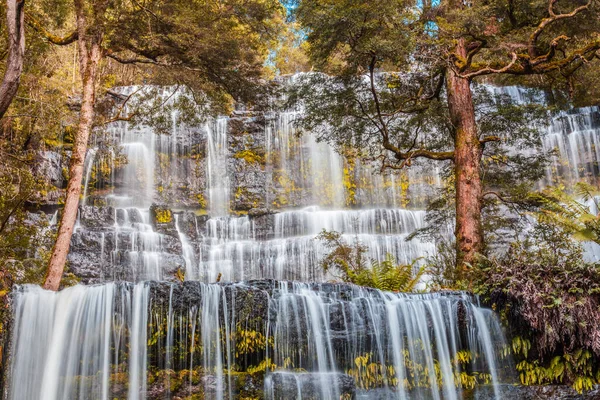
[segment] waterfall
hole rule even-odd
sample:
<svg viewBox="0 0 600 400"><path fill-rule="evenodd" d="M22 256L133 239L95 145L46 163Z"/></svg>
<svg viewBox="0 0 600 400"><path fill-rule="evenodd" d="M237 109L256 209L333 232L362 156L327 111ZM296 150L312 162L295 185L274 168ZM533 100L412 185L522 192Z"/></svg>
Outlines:
<svg viewBox="0 0 600 400"><path fill-rule="evenodd" d="M346 154L340 155L330 146L316 139L315 132L300 132L297 123L301 110L266 113L260 117L241 113L213 119L196 127L177 123L177 113L172 111L170 134L160 134L146 126L134 126L121 122L109 126L110 133L121 146L128 163L112 165L112 178L107 187L106 203L116 208L113 223L94 227L78 220L75 237L83 243L101 242L100 257L101 273L86 281L97 283L109 278L139 281L149 279L174 279L173 271L184 270L186 279L210 282L268 278L307 281L331 279L321 271L320 262L327 250L315 237L324 229L340 231L347 242L358 240L367 248L370 259L381 261L390 253L398 262L407 264L435 253L435 243L405 238L425 224L425 213L422 208L441 185L440 166L429 168L417 165L397 174L379 172L371 165ZM600 120L597 106L561 113L548 122L543 140L544 151L557 150L540 188L550 184L571 183L584 179L593 183L598 172ZM195 227L182 226L177 220L172 231L157 231L156 223L147 216L152 203L160 203L171 209L201 209L192 217ZM518 87L487 87L492 94L509 96L514 102L544 101L543 96ZM90 193L89 183L95 152L88 152L83 206ZM590 259L597 259L595 246L587 246ZM451 236L453 226L442 226L441 230ZM76 271L83 258L71 258Z"/></svg>
<svg viewBox="0 0 600 400"><path fill-rule="evenodd" d="M75 240L82 243L99 242L99 271L88 282L100 283L105 279L123 279L137 282L149 279L174 279L172 271L184 270L186 279L208 282L269 278L308 281L327 279L319 263L328 249L314 237L324 229L341 231L347 241L359 240L367 249L372 260L383 261L389 253L401 264L434 254L435 244L406 239L411 232L424 226L425 213L417 209L402 208L410 204L421 205L440 180L438 170L426 171L418 168L401 177L379 174L370 165L346 158L308 132L300 134L295 123L301 112L294 111L266 114L264 120L247 117L215 118L196 128L177 124L177 113L173 110L170 134L159 134L147 126L135 126L122 122L112 124L108 131L122 147L126 163L116 163L114 153L111 158L111 178L105 198L108 205L114 207L112 222L104 224L88 220L78 224ZM210 218L195 214L193 230L180 226L178 211L172 232L160 230L149 217L149 206L159 202L170 208L193 207L194 201ZM264 177L264 183L252 197L257 209L266 211L262 216L236 215L236 202L244 196L246 175ZM93 260L71 257L75 271L82 262L87 273ZM239 123L259 123L263 130L255 129L250 136ZM246 163L243 156L248 154L254 156ZM248 163L255 168L248 173ZM257 168L262 158L264 165ZM204 184L198 188L197 180Z"/></svg>
<svg viewBox="0 0 600 400"><path fill-rule="evenodd" d="M95 159L96 151L97 153L97 148L92 148L88 150L86 156L85 163L84 171L85 169L84 189L82 198L81 202L85 207L87 200L87 196L91 174Z"/></svg>
<svg viewBox="0 0 600 400"><path fill-rule="evenodd" d="M338 399L350 393L393 399L461 399L460 376L466 374L496 386L503 378L505 363L500 351L505 345L494 314L479 307L467 294L451 293L413 295L388 293L341 284L314 284L267 281L255 281L247 284L161 283L111 283L95 286L75 286L57 293L30 286L18 287L13 297L15 313L8 399L102 399L125 398L129 400L181 397L199 392L212 399L231 399L249 389L248 379L252 378L267 399L302 398Z"/></svg>
<svg viewBox="0 0 600 400"><path fill-rule="evenodd" d="M414 165L406 171L381 174L375 166L317 140L315 132L300 132L296 122L302 111L255 113L237 110L234 114L188 125L178 122L178 114L173 111L164 131L120 122L108 126L109 135L121 146L121 152L109 152L110 179L90 185L94 165L105 151L97 142L86 158L84 198L69 260L71 270L89 286L78 285L54 294L33 286L18 287L13 294L14 318L7 399L117 399L140 400L200 397L210 399L256 398L273 399L466 399L483 386L496 399L503 398L501 384L512 380L501 327L496 315L465 293L399 294L328 282L336 278L322 270L321 261L329 250L316 236L324 230L336 230L348 244L358 240L373 261L384 261L389 254L402 265L435 254L436 243L406 238L426 224L425 206L442 184L442 166ZM557 150L541 186L585 180L595 183L598 173L600 120L598 107L563 112L548 123L543 140L544 150ZM493 92L507 95L519 103L530 99L522 88L487 88ZM451 236L453 226L439 226L440 231ZM598 248L590 247L587 255L598 258Z"/></svg>
<svg viewBox="0 0 600 400"><path fill-rule="evenodd" d="M229 176L227 172L228 154L227 127L227 118L220 118L215 121L207 125L207 173L208 177L207 184L208 195L211 214L215 216L220 216L229 214L230 188Z"/></svg>
<svg viewBox="0 0 600 400"><path fill-rule="evenodd" d="M186 269L186 279L214 282L220 273L222 281L236 281L267 278L306 281L322 281L325 277L320 262L328 250L325 243L315 238L323 229L339 231L349 243L358 240L367 250L369 257L382 262L389 253L400 263L408 264L419 257L433 254L435 250L434 244L416 239L410 242L405 240L409 233L424 226L425 212L396 209L349 210L324 210L317 207L310 207L294 211L287 211L264 217L268 222L256 221L247 217L221 217L208 219L204 228L194 233L200 238L199 251L195 254L186 235L181 238L186 266L192 266ZM256 224L273 226L267 233L260 232ZM187 263L192 259L199 259L199 263Z"/></svg>
<svg viewBox="0 0 600 400"><path fill-rule="evenodd" d="M596 179L600 172L598 165L600 161L600 107L588 107L567 112L563 112L551 122L543 141L544 150L558 150L558 154L546 171L546 184L553 184L564 183L573 184L582 180L586 180L591 183L596 183Z"/></svg>

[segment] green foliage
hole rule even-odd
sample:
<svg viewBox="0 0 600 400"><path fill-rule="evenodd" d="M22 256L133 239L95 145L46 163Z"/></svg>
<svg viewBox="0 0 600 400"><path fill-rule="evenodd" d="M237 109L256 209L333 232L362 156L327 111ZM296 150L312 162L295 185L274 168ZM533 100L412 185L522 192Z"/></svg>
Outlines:
<svg viewBox="0 0 600 400"><path fill-rule="evenodd" d="M399 385L408 390L412 390L420 388L431 388L433 383L439 387L443 385L443 376L437 360L433 362L434 370L433 376L436 382L432 382L432 376L428 366L410 358L409 350L403 350L404 362L403 368L407 371L403 381L399 383L394 366L371 361L372 353L365 353L355 358L353 367L344 371L354 379L358 388L365 390L370 390L380 388L386 385L395 386ZM458 367L454 372L453 382L457 388L472 389L481 384L488 384L492 381L490 374L482 372L476 370L475 362L480 356L465 350L459 350L454 357L455 365L460 365L460 371ZM414 345L422 348L425 344L417 341Z"/></svg>
<svg viewBox="0 0 600 400"><path fill-rule="evenodd" d="M339 272L339 277L343 282L347 282L362 286L370 287L386 291L401 292L413 292L425 272L425 267L416 267L417 260L408 265L397 264L392 256L388 254L383 261L372 260L369 266L367 262L366 248L356 240L351 244L347 244L339 232L323 230L316 238L322 240L330 250L329 254L321 261L322 266L325 271L331 271L335 274ZM416 268L417 272L413 273Z"/></svg>
<svg viewBox="0 0 600 400"><path fill-rule="evenodd" d="M525 240L513 243L507 253L496 258L484 260L475 279L477 283L476 290L487 296L500 307L518 308L520 317L536 335L534 343L541 354L552 352L562 346L568 351L581 347L592 349L595 353L600 354L600 329L595 322L600 316L600 270L597 265L584 262L582 249L570 238L570 234L552 225L537 224Z"/></svg>
<svg viewBox="0 0 600 400"><path fill-rule="evenodd" d="M288 22L283 28L278 38L278 44L276 45L270 58L270 66L275 74L284 75L309 71L311 68L308 56L309 48L309 43L304 40L302 30L297 22Z"/></svg>
<svg viewBox="0 0 600 400"><path fill-rule="evenodd" d="M302 0L296 13L299 22L308 31L309 53L318 68L330 72L348 74L363 71L374 57L389 63L393 62L396 64L405 62L414 48L414 40L408 28L411 24L417 22L413 7L414 2L410 0L398 0L379 2L375 8L372 2L347 0L336 1Z"/></svg>
<svg viewBox="0 0 600 400"><path fill-rule="evenodd" d="M227 0L223 2L174 0L166 1L151 0L142 5L136 2L130 3L126 1L116 2L113 11L117 23L110 26L110 47L123 58L141 57L169 68L161 68L161 76L155 77L181 83L194 90L199 97L207 96L219 102L229 97L248 100L255 98L260 91L257 79L262 77L269 46L276 36L283 21L283 9L280 3L274 0L255 0L251 1Z"/></svg>
<svg viewBox="0 0 600 400"><path fill-rule="evenodd" d="M562 187L554 187L548 188L536 196L537 200L541 203L540 209L535 214L537 219L545 223L554 225L571 234L576 240L585 241L592 241L600 245L600 218L590 209L592 204L596 211L599 209L596 197L598 194L598 189L585 182L578 182L573 189L573 195L569 194Z"/></svg>
<svg viewBox="0 0 600 400"><path fill-rule="evenodd" d="M600 346L600 329L597 322L600 317L600 266L584 261L582 248L572 238L572 231L563 229L561 220L549 218L543 212L539 220L523 240L514 241L506 252L490 259L484 259L474 270L473 278L475 291L488 299L494 309L499 312L514 335L511 348L517 362L517 369L523 384L536 385L563 383L571 384L577 391L588 390L598 382Z"/></svg>

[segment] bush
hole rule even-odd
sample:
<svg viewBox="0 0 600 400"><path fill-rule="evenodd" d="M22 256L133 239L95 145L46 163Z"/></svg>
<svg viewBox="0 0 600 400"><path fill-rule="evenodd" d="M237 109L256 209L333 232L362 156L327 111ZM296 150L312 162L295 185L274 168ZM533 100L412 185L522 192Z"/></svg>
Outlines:
<svg viewBox="0 0 600 400"><path fill-rule="evenodd" d="M513 242L506 253L496 258L484 260L477 268L474 277L476 292L484 296L501 315L514 335L513 348L522 382L528 384L571 383L578 390L590 389L598 380L598 358L591 355L600 356L600 271L599 265L583 261L583 252L579 244L573 240L570 233L556 225L541 222L528 234L526 240Z"/></svg>

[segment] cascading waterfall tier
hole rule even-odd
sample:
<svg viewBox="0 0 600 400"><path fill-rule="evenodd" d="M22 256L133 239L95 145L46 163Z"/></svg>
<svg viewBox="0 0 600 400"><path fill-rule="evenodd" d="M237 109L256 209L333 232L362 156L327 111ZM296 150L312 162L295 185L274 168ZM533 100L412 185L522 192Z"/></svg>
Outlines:
<svg viewBox="0 0 600 400"><path fill-rule="evenodd" d="M196 215L181 214L177 223L160 224L150 218L141 223L116 220L107 226L100 221L79 221L74 241L76 250L69 256L73 271L89 284L115 279L137 281L151 279L175 280L175 271L181 271L186 279L213 282L218 279L230 281L264 278L310 281L326 279L318 264L326 249L313 238L323 229L339 230L350 240L358 239L367 247L371 258L380 261L390 254L399 262L406 263L433 254L436 244L404 239L413 231L424 226L424 212L419 210L440 184L440 174L436 169L411 168L398 174L381 174L347 154L340 155L325 143L317 142L311 132L298 132L297 123L301 110L259 114L236 112L231 117L212 119L194 128L177 122L177 113L173 110L170 134L158 134L150 127L116 123L108 129L127 160L126 164L115 163L116 156L111 152L111 175L108 185L91 188L90 183L100 166L100 143L95 143L87 158L84 206L106 204L116 208L113 214L150 215L148 209L152 203L176 210L196 210ZM585 179L595 182L600 158L600 115L597 106L563 113L549 122L543 140L544 150L558 149L541 186ZM508 96L516 102L531 101L530 92L516 87L487 87L491 92ZM399 229L389 229L389 216L399 216L403 226ZM176 102L181 93L176 93L164 105ZM453 228L439 227L450 235Z"/></svg>
<svg viewBox="0 0 600 400"><path fill-rule="evenodd" d="M334 399L358 397L384 399L460 399L470 378L491 386L498 398L497 384L504 379L503 337L494 313L480 307L467 294L449 293L414 295L388 293L341 284L312 284L277 281L253 281L239 284L204 284L196 281L177 284L146 282L135 284L115 283L93 286L75 286L56 293L29 286L18 287L13 295L14 319L7 395L10 400L125 399L166 399L190 396L209 399L231 399L254 398L277 399L303 398Z"/></svg>
<svg viewBox="0 0 600 400"><path fill-rule="evenodd" d="M118 123L111 127L111 133L122 147L128 163L121 165L113 164L109 190L99 195L89 191L90 179L95 173L91 156L85 183L86 201L81 210L82 216L73 240L73 251L70 256L71 269L87 283L99 283L117 279L137 282L144 280L175 280L178 271L188 280L211 282L268 278L307 281L321 281L327 278L319 264L326 252L325 245L314 238L324 229L340 231L350 241L359 240L368 250L371 259L381 261L391 254L397 262L407 264L418 258L433 254L435 245L417 240L405 241L409 234L424 226L424 211L399 208L410 203L409 198L420 199L439 179L436 172L428 180L416 175L408 177L415 187L413 194L406 181L391 175L381 176L356 160L348 161L325 143L317 142L311 133L298 134L295 123L300 113L291 111L254 117L246 115L210 120L198 129L183 128L173 123L173 135L158 135L148 127ZM164 212L158 220L152 211L153 204L160 204ZM176 210L180 204L183 209L197 209L196 213ZM96 157L96 163L104 162Z"/></svg>
<svg viewBox="0 0 600 400"><path fill-rule="evenodd" d="M387 254L393 255L398 262L409 263L418 257L434 252L433 244L419 242L409 243L404 240L408 234L424 225L424 212L386 209L351 211L322 210L316 207L306 209L284 212L256 219L243 217L207 220L205 231L196 232L196 237L203 237L200 247L198 267L186 270L190 279L198 279L211 282L220 274L224 280L235 281L251 279L268 278L307 281L322 281L326 278L320 263L328 251L324 243L315 238L322 230L335 230L343 233L348 241L358 240L366 247L371 258L380 261L384 260Z"/></svg>

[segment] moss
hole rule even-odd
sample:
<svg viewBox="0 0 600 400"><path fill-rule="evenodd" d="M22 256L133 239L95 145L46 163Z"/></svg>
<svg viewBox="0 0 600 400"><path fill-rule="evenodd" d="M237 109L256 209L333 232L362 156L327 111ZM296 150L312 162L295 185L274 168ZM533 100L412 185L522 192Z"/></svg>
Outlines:
<svg viewBox="0 0 600 400"><path fill-rule="evenodd" d="M202 193L197 193L196 195L196 199L201 208L205 209L207 206L207 202L205 198Z"/></svg>
<svg viewBox="0 0 600 400"><path fill-rule="evenodd" d="M343 175L343 184L346 190L346 206L356 205L356 192L357 186L352 177L353 167L349 165L348 167L344 168Z"/></svg>
<svg viewBox="0 0 600 400"><path fill-rule="evenodd" d="M295 196L295 194L303 190L297 186L294 180L289 177L284 171L277 171L278 176L275 179L282 191L278 191L277 195L272 204L275 208L288 207L294 205L292 200Z"/></svg>
<svg viewBox="0 0 600 400"><path fill-rule="evenodd" d="M236 153L234 156L237 159L242 159L246 161L247 163L251 164L255 164L264 165L266 161L265 160L265 156L257 153L255 150L250 149L246 149Z"/></svg>
<svg viewBox="0 0 600 400"><path fill-rule="evenodd" d="M408 175L406 172L402 172L400 176L401 201L401 205L403 208L407 208L409 204L409 195L408 190L410 186L410 183Z"/></svg>
<svg viewBox="0 0 600 400"><path fill-rule="evenodd" d="M173 218L171 210L167 209L158 209L154 212L156 212L156 219L157 223L165 224L166 223L171 223L173 220Z"/></svg>

